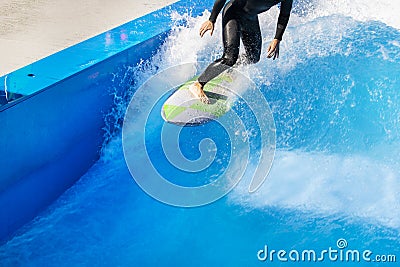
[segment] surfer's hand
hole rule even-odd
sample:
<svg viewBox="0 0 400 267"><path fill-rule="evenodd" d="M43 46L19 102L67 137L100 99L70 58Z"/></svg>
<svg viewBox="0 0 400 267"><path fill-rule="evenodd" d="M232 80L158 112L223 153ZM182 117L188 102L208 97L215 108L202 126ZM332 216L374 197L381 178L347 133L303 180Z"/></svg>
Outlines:
<svg viewBox="0 0 400 267"><path fill-rule="evenodd" d="M274 59L279 58L279 46L280 40L276 39L274 39L270 44L268 48L268 52L267 57L269 58L273 57L273 60L276 60Z"/></svg>
<svg viewBox="0 0 400 267"><path fill-rule="evenodd" d="M211 31L210 33L211 37L214 31L214 23L208 20L207 21L203 23L200 29L200 36L203 37L205 33L209 30Z"/></svg>

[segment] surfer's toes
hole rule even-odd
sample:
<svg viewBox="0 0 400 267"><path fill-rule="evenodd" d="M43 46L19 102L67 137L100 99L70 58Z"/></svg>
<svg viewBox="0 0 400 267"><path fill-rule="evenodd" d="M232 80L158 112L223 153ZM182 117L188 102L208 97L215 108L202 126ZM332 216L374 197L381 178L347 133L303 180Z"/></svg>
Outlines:
<svg viewBox="0 0 400 267"><path fill-rule="evenodd" d="M205 94L201 86L198 82L194 82L189 88L190 92L203 103L206 104L210 104L210 102L208 98Z"/></svg>
<svg viewBox="0 0 400 267"><path fill-rule="evenodd" d="M200 97L200 101L205 104L210 104L211 103L207 96L205 95Z"/></svg>

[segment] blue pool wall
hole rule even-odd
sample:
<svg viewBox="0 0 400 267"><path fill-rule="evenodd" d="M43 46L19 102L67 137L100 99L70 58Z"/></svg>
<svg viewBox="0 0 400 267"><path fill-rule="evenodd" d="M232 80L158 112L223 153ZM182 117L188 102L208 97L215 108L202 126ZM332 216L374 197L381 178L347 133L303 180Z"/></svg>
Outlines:
<svg viewBox="0 0 400 267"><path fill-rule="evenodd" d="M32 219L42 210L50 204L84 174L100 156L101 147L105 139L105 115L110 113L115 105L113 95L122 93L130 87L132 79L126 76L129 68L150 57L157 51L173 25L170 14L175 11L181 14L188 13L194 16L201 14L205 8L211 8L213 1L196 1L184 0L163 8L52 55L0 78L0 92L8 92L22 97L8 103L4 102L4 93L0 97L4 105L0 105L0 167L1 171L0 182L0 241L6 240L14 234L16 230Z"/></svg>

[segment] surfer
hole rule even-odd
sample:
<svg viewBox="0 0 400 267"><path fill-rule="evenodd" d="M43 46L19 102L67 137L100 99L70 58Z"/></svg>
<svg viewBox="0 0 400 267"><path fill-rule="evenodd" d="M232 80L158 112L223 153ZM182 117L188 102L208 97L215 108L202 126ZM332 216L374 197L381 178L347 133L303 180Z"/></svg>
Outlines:
<svg viewBox="0 0 400 267"><path fill-rule="evenodd" d="M224 49L222 57L211 63L193 84L189 88L192 94L204 103L210 103L203 90L205 84L236 63L239 57L240 37L245 49L245 56L242 62L249 64L256 63L260 60L262 40L258 17L259 14L268 10L276 4L281 3L280 12L278 19L276 33L268 48L268 52L267 57L275 59L279 57L279 45L289 20L293 0L231 0L225 5L226 0L216 0L213 7L209 20L203 23L200 29L200 35L202 38L208 30L212 36L215 22L220 11L224 8L222 16L223 42Z"/></svg>

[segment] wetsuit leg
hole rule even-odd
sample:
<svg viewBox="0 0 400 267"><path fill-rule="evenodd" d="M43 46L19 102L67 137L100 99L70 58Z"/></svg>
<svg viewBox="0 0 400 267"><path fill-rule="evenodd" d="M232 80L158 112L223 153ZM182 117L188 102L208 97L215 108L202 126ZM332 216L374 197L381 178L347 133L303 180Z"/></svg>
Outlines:
<svg viewBox="0 0 400 267"><path fill-rule="evenodd" d="M252 64L257 63L260 59L262 43L262 39L261 32L259 24L258 18L259 17L255 16L251 18L242 17L241 21L241 34L242 40L245 50L245 62L243 63Z"/></svg>
<svg viewBox="0 0 400 267"><path fill-rule="evenodd" d="M223 41L224 51L222 57L218 59L209 65L204 72L200 75L198 79L199 83L203 86L208 82L230 67L234 65L238 59L240 43L240 37L241 33L239 12L238 11L234 4L233 6L234 1L230 1L225 7L223 13L222 21L223 35Z"/></svg>

